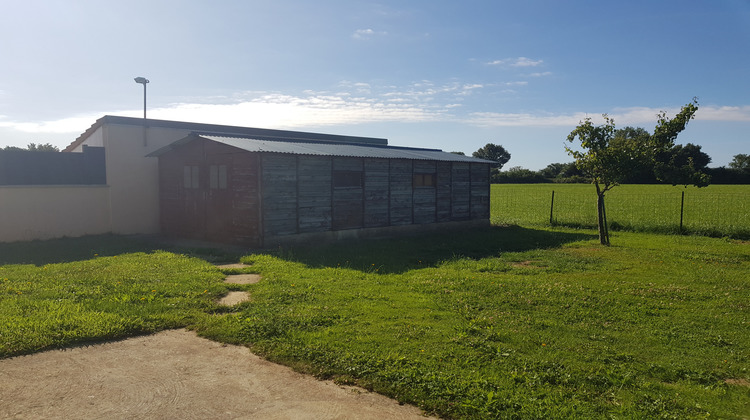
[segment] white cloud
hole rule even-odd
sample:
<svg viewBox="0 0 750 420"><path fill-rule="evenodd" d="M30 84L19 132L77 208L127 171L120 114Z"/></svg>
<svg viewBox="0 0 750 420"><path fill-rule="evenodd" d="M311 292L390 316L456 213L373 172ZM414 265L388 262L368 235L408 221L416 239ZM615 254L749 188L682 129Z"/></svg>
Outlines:
<svg viewBox="0 0 750 420"><path fill-rule="evenodd" d="M586 117L586 113L580 113L564 115L557 115L543 114L537 115L529 113L507 113L485 112L474 112L464 121L469 124L482 127L543 126L573 126L577 125L579 121Z"/></svg>
<svg viewBox="0 0 750 420"><path fill-rule="evenodd" d="M370 98L320 94L305 96L296 96L281 94L267 94L254 99L234 104L176 104L168 108L155 110L150 113L156 118L206 122L208 123L277 128L312 127L377 122L419 122L439 120L439 113L434 110L405 102L382 101Z"/></svg>
<svg viewBox="0 0 750 420"><path fill-rule="evenodd" d="M81 133L97 119L102 116L98 114L82 115L54 120L48 121L30 122L4 121L0 120L0 127L5 128L10 128L19 131L29 133Z"/></svg>
<svg viewBox="0 0 750 420"><path fill-rule="evenodd" d="M524 57L519 57L516 61L511 64L511 66L516 67L535 67L542 64L544 60L534 60Z"/></svg>
<svg viewBox="0 0 750 420"><path fill-rule="evenodd" d="M372 86L368 83L344 81L338 83L340 87L344 89L352 89L359 93L371 94ZM306 90L306 93L313 93L311 92Z"/></svg>
<svg viewBox="0 0 750 420"><path fill-rule="evenodd" d="M565 114L533 113L510 113L476 112L470 114L465 122L469 124L484 127L519 126L569 126L573 127L589 116L595 124L603 123L602 115L579 112ZM642 126L650 130L655 126L658 114L662 111L666 112L668 117L672 117L680 111L679 107L663 109L644 107L632 107L630 108L616 108L607 114L614 119L616 126L621 127L631 125ZM739 106L735 107L723 106L705 106L698 109L695 119L699 121L750 122L750 106Z"/></svg>
<svg viewBox="0 0 750 420"><path fill-rule="evenodd" d="M529 58L525 57L519 57L515 58L511 58L496 60L486 63L489 65L495 66L510 67L535 67L541 65L543 62L543 60L533 60Z"/></svg>
<svg viewBox="0 0 750 420"><path fill-rule="evenodd" d="M356 40L365 40L370 39L375 36L384 36L388 33L384 31L375 31L372 29L368 28L366 29L359 29L354 32L351 37Z"/></svg>
<svg viewBox="0 0 750 420"><path fill-rule="evenodd" d="M750 122L750 105L746 105L744 106L724 106L700 107L696 113L696 119L700 120L736 122Z"/></svg>
<svg viewBox="0 0 750 420"><path fill-rule="evenodd" d="M547 71L545 72L537 72L526 75L528 77L544 77L549 76L553 74L552 72Z"/></svg>
<svg viewBox="0 0 750 420"><path fill-rule="evenodd" d="M600 112L575 111L568 113L530 112L486 112L467 103L470 94L489 87L507 88L527 85L526 81L509 82L492 85L455 81L439 84L429 80L422 80L406 86L375 86L361 82L343 81L336 88L336 92L306 90L297 94L289 94L274 92L238 92L233 95L221 97L197 98L159 108L149 108L148 113L149 118L283 129L311 129L324 126L387 122L450 122L483 127L526 126L562 126L573 127L588 116L597 124L603 123ZM141 117L142 109L127 110L107 110L94 114L84 114L47 121L16 121L0 116L0 128L26 133L80 134L98 118L105 114ZM605 110L615 121L618 127L630 125L652 129L660 109L648 107L630 107ZM750 105L738 106L701 106L696 115L696 121L750 122ZM670 117L679 112L679 107L664 109Z"/></svg>

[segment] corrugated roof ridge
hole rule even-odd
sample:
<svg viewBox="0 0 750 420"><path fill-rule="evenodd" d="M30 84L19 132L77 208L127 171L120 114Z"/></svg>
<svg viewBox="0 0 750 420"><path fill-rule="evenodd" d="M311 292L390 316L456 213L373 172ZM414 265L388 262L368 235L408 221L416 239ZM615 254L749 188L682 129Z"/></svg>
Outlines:
<svg viewBox="0 0 750 420"><path fill-rule="evenodd" d="M444 152L440 149L428 148L420 148L404 146L397 146L385 144L351 143L344 142L322 141L300 138L301 139L293 138L286 139L270 138L257 138L263 136L256 136L250 137L239 135L225 135L210 133L205 133L196 131L192 134L205 137L214 137L266 141L279 141L291 143L302 143L321 144L340 145L364 147L372 147L394 149L439 152Z"/></svg>
<svg viewBox="0 0 750 420"><path fill-rule="evenodd" d="M201 138L218 142L249 151L254 151L310 155L321 155L360 157L370 157L395 158L421 160L436 160L462 162L491 163L493 161L445 152L439 149L428 149L400 146L341 143L300 142L269 140L244 137L230 136L200 135L193 132L191 135L173 144L174 145L197 138ZM288 147L272 150L253 150L252 142L259 142L283 144L289 145ZM340 150L316 149L312 146L343 146ZM151 156L157 156L170 149L169 145L151 154ZM373 149L384 151L378 156L366 152ZM299 149L295 151L293 149L294 145L299 145ZM354 149L359 149L363 152L350 152ZM274 149L273 144L268 144L269 148ZM348 148L349 152L343 152L344 148ZM247 144L243 144L242 140L247 140ZM310 147L303 146L308 144Z"/></svg>

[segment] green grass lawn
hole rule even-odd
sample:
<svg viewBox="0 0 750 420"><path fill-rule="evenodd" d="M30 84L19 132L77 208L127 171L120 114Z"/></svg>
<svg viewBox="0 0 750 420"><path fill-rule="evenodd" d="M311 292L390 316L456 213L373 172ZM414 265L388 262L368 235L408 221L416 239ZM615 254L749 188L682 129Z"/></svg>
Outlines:
<svg viewBox="0 0 750 420"><path fill-rule="evenodd" d="M0 358L74 344L118 338L189 325L215 308L214 299L228 290L221 282L223 275L203 260L169 252L153 250L149 244L115 236L97 236L84 238L0 244Z"/></svg>
<svg viewBox="0 0 750 420"><path fill-rule="evenodd" d="M750 288L750 243L727 239L616 232L611 247L600 247L592 230L508 226L457 234L363 242L242 256L264 280L252 286L224 285L221 272L208 262L218 257L209 250L161 250L122 238L110 237L0 245L0 270L0 358L46 349L151 332L166 328L187 327L218 340L249 345L256 353L318 376L358 384L448 418L747 418L750 414ZM253 299L234 308L220 308L213 301L230 288L249 290Z"/></svg>

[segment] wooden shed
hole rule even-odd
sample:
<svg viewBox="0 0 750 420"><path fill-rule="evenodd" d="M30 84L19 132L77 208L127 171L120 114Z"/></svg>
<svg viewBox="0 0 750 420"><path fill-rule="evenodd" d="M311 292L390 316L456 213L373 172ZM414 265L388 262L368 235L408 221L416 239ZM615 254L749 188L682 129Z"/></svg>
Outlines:
<svg viewBox="0 0 750 420"><path fill-rule="evenodd" d="M378 139L357 138L353 143L299 139L268 139L225 137L201 134L191 135L151 154L159 159L161 225L163 234L255 247L272 246L280 243L347 236L388 235L443 224L489 224L490 161L435 150L388 146Z"/></svg>

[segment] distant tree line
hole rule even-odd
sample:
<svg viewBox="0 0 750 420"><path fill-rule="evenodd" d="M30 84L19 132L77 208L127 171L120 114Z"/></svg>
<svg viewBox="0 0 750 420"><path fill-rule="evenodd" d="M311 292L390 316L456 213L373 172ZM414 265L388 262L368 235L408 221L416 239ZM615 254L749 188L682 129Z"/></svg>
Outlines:
<svg viewBox="0 0 750 420"><path fill-rule="evenodd" d="M636 163L624 176L622 183L631 184L671 184L680 185L693 184L690 178L696 173L705 175L704 183L719 184L750 184L750 154L737 154L726 167L711 168L707 166L711 161L711 157L701 150L701 146L689 143L685 145L675 145L668 152L660 153L654 163L644 160ZM591 183L592 179L576 166L575 162L559 163L551 163L541 170L535 171L518 166L514 166L502 171L503 166L510 158L510 154L503 148L504 153L500 153L502 163L487 155L488 148L494 151L503 146L489 144L471 155L498 162L491 170L491 183ZM646 130L639 128L628 127L616 130L615 137L619 139L642 136Z"/></svg>
<svg viewBox="0 0 750 420"><path fill-rule="evenodd" d="M30 143L26 149L14 146L7 146L0 150L1 151L20 151L43 152L59 152L59 148L49 143L42 144Z"/></svg>

